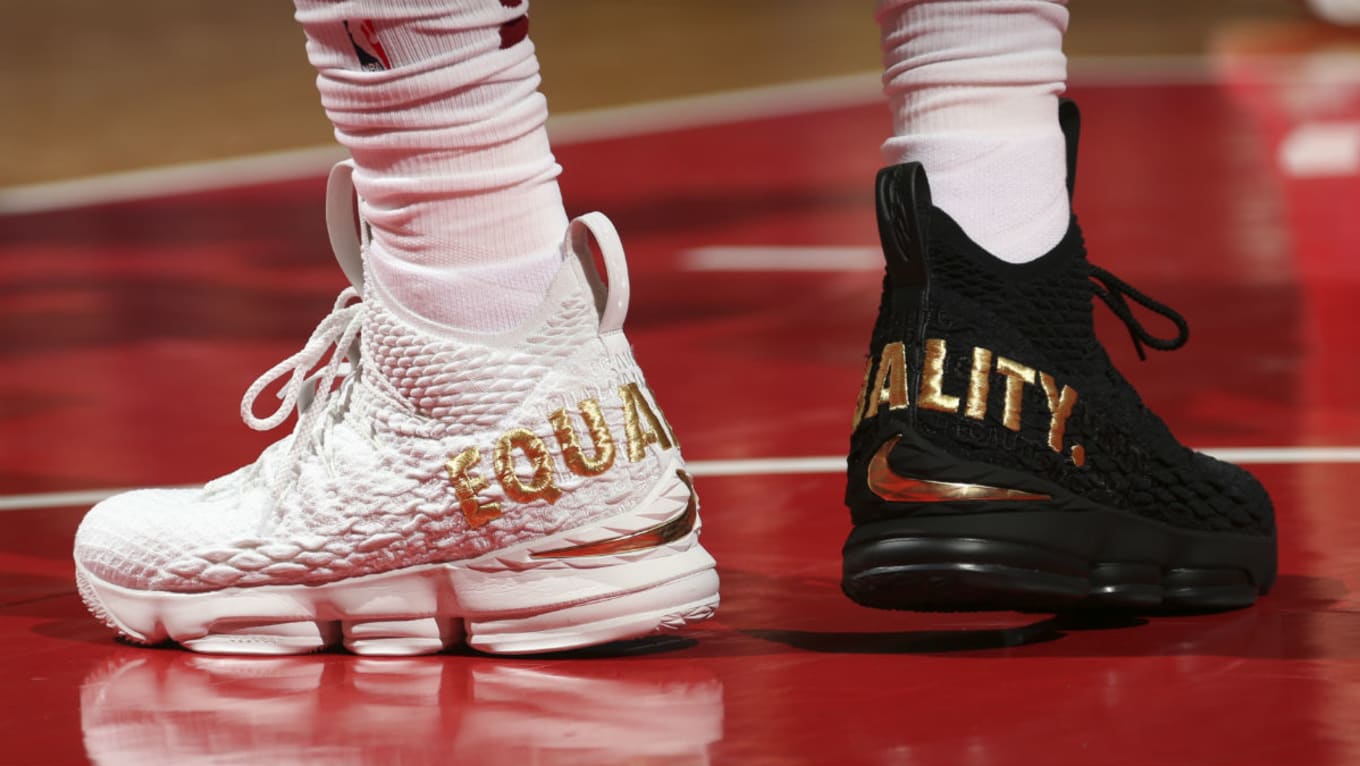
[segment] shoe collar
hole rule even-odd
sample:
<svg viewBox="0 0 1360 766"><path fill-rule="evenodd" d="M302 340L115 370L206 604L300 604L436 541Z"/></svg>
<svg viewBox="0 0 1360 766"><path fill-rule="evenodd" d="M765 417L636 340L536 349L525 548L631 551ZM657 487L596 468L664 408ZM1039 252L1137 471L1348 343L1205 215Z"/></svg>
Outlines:
<svg viewBox="0 0 1360 766"><path fill-rule="evenodd" d="M590 212L571 221L561 244L562 266L546 293L542 306L518 327L498 336L517 336L531 333L572 294L590 293L596 306L600 335L606 336L621 332L630 303L630 284L626 260L620 238L612 222L602 213ZM326 214L328 233L335 257L345 275L361 296L379 293L386 308L409 322L437 335L482 336L441 326L403 310L367 271L364 256L372 241L370 225L360 217L353 183L354 163L352 159L337 163L331 170L327 181ZM595 249L603 262L603 272L596 266Z"/></svg>

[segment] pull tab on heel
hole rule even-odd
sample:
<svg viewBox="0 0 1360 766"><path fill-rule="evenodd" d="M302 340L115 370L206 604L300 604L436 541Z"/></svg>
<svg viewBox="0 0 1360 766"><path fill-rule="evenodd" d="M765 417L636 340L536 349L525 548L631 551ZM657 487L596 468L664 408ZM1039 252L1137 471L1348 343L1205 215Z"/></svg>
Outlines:
<svg viewBox="0 0 1360 766"><path fill-rule="evenodd" d="M932 204L929 186L924 169L919 163L913 162L881 169L876 179L877 218L881 243L889 277L895 287L923 287L926 280L926 258L929 234L927 230L928 216Z"/></svg>
<svg viewBox="0 0 1360 766"><path fill-rule="evenodd" d="M367 244L367 237L362 243L360 237L360 226L352 178L355 167L353 160L345 160L333 166L328 177L326 197L326 217L329 238L336 258L344 273L360 295L364 294L364 283L362 255L363 244Z"/></svg>
<svg viewBox="0 0 1360 766"><path fill-rule="evenodd" d="M580 261L593 290L600 315L600 331L602 335L621 330L629 308L630 286L626 260L620 238L612 222L602 213L592 212L572 220L568 228L566 245ZM590 243L592 236L604 262L605 272L602 276L596 266Z"/></svg>

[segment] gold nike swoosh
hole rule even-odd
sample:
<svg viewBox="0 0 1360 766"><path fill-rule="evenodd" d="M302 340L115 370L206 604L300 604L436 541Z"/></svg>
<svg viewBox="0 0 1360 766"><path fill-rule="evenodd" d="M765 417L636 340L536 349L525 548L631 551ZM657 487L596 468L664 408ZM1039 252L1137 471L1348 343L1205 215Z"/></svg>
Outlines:
<svg viewBox="0 0 1360 766"><path fill-rule="evenodd" d="M867 483L871 492L883 499L892 502L1006 501L1027 500L1050 500L1051 496L1021 490L977 484L946 482L900 476L893 471L888 462L888 455L900 440L901 436L896 436L884 443L870 460L867 473Z"/></svg>
<svg viewBox="0 0 1360 766"><path fill-rule="evenodd" d="M685 510L675 517L650 528L616 538L588 543L547 551L531 553L529 557L537 559L560 559L618 554L662 546L680 539L692 531L697 523L698 502L691 478L683 471L677 471L677 475L689 490L689 500Z"/></svg>

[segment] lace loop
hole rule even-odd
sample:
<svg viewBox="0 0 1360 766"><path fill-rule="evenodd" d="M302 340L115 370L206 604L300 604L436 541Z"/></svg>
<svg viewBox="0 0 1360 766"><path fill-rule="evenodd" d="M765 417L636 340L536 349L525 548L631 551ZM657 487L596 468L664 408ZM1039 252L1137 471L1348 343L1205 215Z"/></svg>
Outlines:
<svg viewBox="0 0 1360 766"><path fill-rule="evenodd" d="M1089 266L1092 290L1126 326L1140 359L1146 360L1145 345L1157 350L1168 351L1180 348L1188 341L1189 327L1183 316L1168 306L1151 298L1103 268L1093 264ZM1167 319L1177 326L1177 335L1173 338L1161 338L1150 333L1134 315L1132 307L1128 303L1128 298Z"/></svg>
<svg viewBox="0 0 1360 766"><path fill-rule="evenodd" d="M361 326L361 307L358 292L352 287L340 292L332 311L317 327L301 350L280 362L256 379L246 391L241 402L241 418L251 429L263 431L275 428L290 416L294 409L303 414L313 407L324 408L336 380L345 377L358 357L357 339ZM288 377L279 392L280 405L269 415L261 418L254 413L255 401L264 390L284 377ZM326 364L314 373L312 371L329 351L330 357Z"/></svg>

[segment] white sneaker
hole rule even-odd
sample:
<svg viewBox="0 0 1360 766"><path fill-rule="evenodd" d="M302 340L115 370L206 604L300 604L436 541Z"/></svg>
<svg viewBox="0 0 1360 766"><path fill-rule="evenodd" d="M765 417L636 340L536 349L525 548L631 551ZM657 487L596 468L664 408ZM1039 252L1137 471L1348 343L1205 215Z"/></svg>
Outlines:
<svg viewBox="0 0 1360 766"><path fill-rule="evenodd" d="M596 212L572 221L563 244L565 262L538 311L515 330L494 336L462 333L404 312L364 270L350 195L352 166L344 162L332 172L327 213L338 260L352 282L301 350L252 384L242 403L243 420L258 430L277 426L298 408L294 433L269 446L255 463L193 490L141 490L114 496L89 511L75 538L78 590L93 613L133 642L154 643L168 638L199 652L267 654L307 653L338 642L359 654L406 655L439 651L462 636L479 651L510 654L568 649L642 635L710 617L719 602L714 561L700 545L697 500L673 434L648 390L621 329L630 296L623 252L612 223ZM252 408L262 389L283 378L282 406L269 417L258 418ZM597 274L588 241L593 234L606 266L607 288Z"/></svg>

